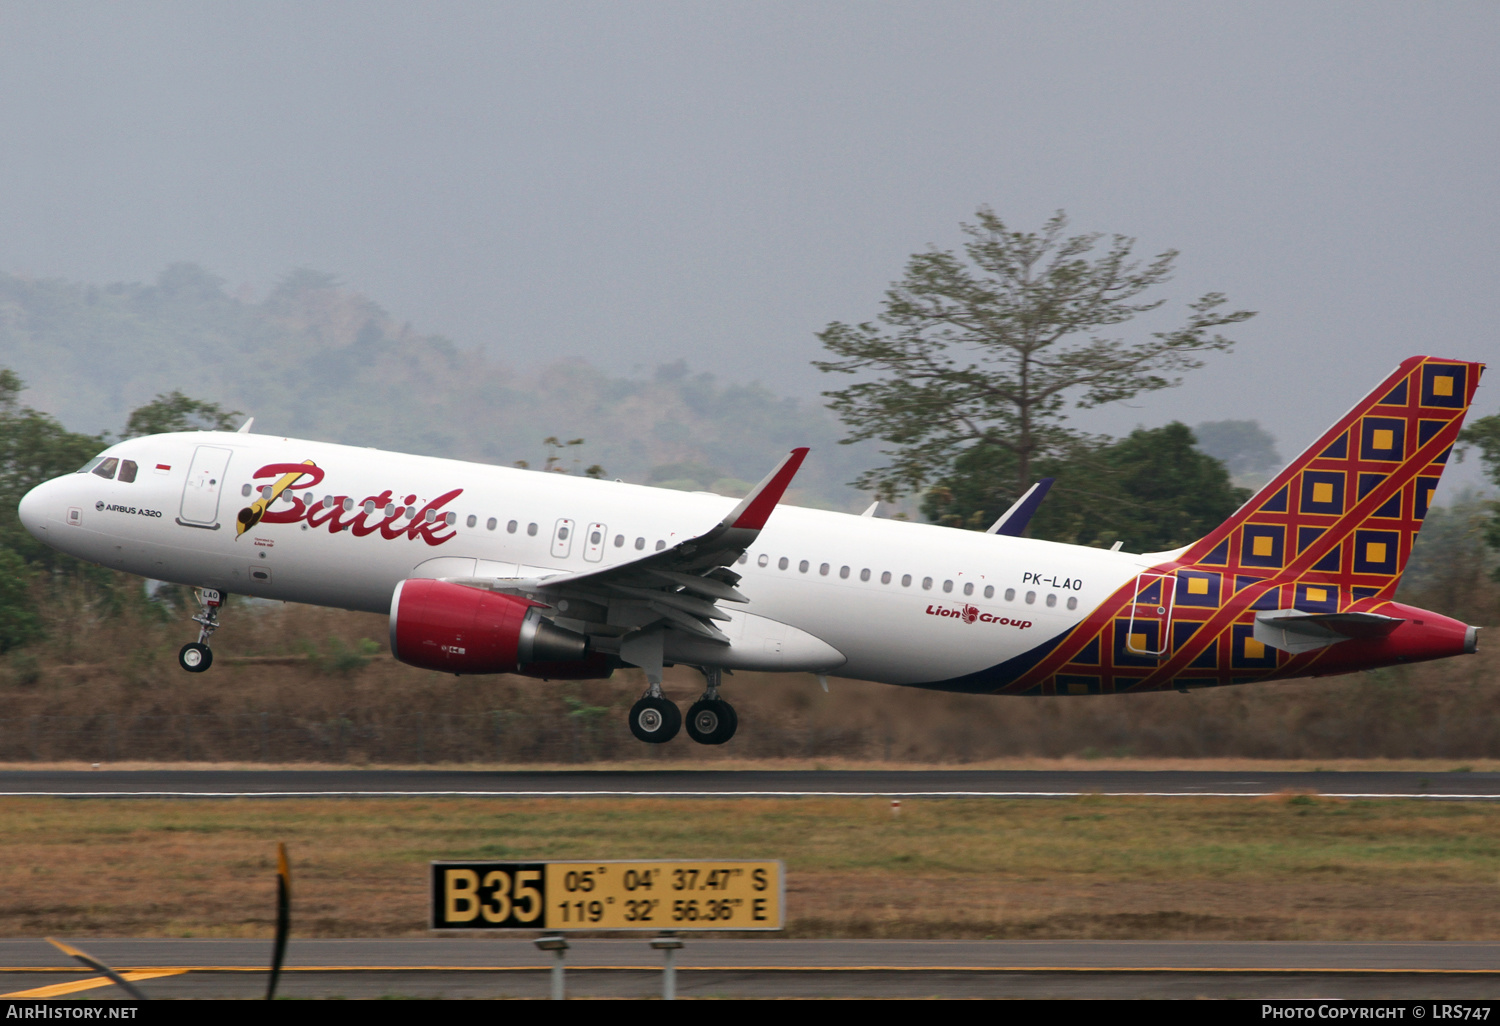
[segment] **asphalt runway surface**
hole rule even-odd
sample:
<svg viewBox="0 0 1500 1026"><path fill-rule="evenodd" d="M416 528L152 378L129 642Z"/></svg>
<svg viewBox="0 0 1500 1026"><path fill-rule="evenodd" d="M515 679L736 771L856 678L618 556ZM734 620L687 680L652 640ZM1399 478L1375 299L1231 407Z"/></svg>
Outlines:
<svg viewBox="0 0 1500 1026"><path fill-rule="evenodd" d="M679 997L692 998L1421 998L1478 1001L1500 997L1500 944L1306 944L1302 942L1015 941L749 941L687 936L675 973ZM552 957L522 938L431 938L402 941L292 941L279 993L290 998L545 998ZM148 998L260 998L266 991L270 942L106 939L74 942L119 971L129 973ZM576 998L651 998L661 994L661 957L643 938L626 941L573 941L567 955L567 994ZM124 994L40 941L0 941L0 997L18 999L39 990L93 983L87 989L42 996L58 999L119 999Z"/></svg>
<svg viewBox="0 0 1500 1026"><path fill-rule="evenodd" d="M677 986L679 997L1272 998L1422 998L1476 1001L1500 997L1500 943L1411 943L785 940L688 937L678 957ZM548 995L551 958L526 939L514 937L400 939L396 940L292 940L278 993L288 997L349 997L541 998ZM164 974L137 978L136 985L150 998L256 998L265 994L269 941L105 939L73 942L121 972ZM661 995L663 958L642 939L571 941L566 973L568 996L641 998ZM39 989L93 983L85 989L33 996L80 1000L119 999L123 992L71 962L42 940L0 940L0 997L20 999Z"/></svg>
<svg viewBox="0 0 1500 1026"><path fill-rule="evenodd" d="M100 770L0 770L0 796L195 797L371 797L416 795L494 797L574 796L746 797L839 795L895 797L1063 797L1084 794L1125 795L1216 795L1247 796L1301 792L1343 797L1411 797L1431 799L1500 799L1500 773L1395 771L1364 772L946 770L762 771L667 770L657 771L284 770Z"/></svg>

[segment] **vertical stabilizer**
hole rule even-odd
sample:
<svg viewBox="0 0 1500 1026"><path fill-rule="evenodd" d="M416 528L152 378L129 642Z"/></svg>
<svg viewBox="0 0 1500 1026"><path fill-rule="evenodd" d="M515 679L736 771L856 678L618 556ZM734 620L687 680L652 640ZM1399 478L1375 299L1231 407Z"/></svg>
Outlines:
<svg viewBox="0 0 1500 1026"><path fill-rule="evenodd" d="M1349 586L1353 598L1388 598L1394 592L1476 389L1484 364L1430 357L1414 357L1407 360L1214 532L1190 546L1179 558L1181 562L1257 576L1335 575Z"/></svg>

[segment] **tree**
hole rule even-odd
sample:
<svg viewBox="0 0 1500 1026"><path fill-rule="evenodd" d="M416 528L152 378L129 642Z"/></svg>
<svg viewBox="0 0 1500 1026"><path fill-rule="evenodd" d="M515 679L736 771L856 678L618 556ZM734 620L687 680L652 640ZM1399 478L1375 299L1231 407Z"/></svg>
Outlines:
<svg viewBox="0 0 1500 1026"><path fill-rule="evenodd" d="M1131 258L1135 240L1115 234L1097 257L1091 257L1103 234L1065 235L1068 222L1061 210L1037 233L1011 231L988 207L981 207L974 223L961 225L968 238L963 256L935 249L910 257L904 278L888 289L880 323L831 324L817 336L835 359L813 362L820 370L865 378L847 387L822 393L852 432L845 442L876 438L891 442L889 465L864 472L854 483L889 499L949 474L965 454L1004 465L1018 492L1030 483L1038 460L1067 458L1097 441L1065 425L1068 409L1092 407L1178 384L1177 373L1202 366L1200 354L1231 349L1232 341L1212 329L1248 319L1252 311L1222 312L1225 295L1211 291L1189 305L1187 323L1132 342L1108 336L1107 331L1164 305L1165 298L1147 299L1144 293L1169 281L1177 252L1169 249L1143 264Z"/></svg>
<svg viewBox="0 0 1500 1026"><path fill-rule="evenodd" d="M0 548L15 552L29 563L41 561L51 566L68 559L34 541L20 523L16 509L22 497L39 483L76 470L108 443L106 438L70 432L50 416L20 404L19 397L25 386L17 375L5 368L0 368Z"/></svg>
<svg viewBox="0 0 1500 1026"><path fill-rule="evenodd" d="M1482 464L1492 482L1500 487L1500 413L1476 420L1460 434L1460 459L1464 450L1471 445L1478 447ZM1485 540L1492 547L1500 551L1500 503L1491 503L1491 513L1485 532ZM1495 579L1500 580L1500 567L1495 570Z"/></svg>
<svg viewBox="0 0 1500 1026"><path fill-rule="evenodd" d="M201 430L235 430L243 415L238 411L224 411L218 403L190 398L175 390L168 394L158 394L155 399L130 413L122 438L129 438L162 433Z"/></svg>
<svg viewBox="0 0 1500 1026"><path fill-rule="evenodd" d="M1282 465L1282 460L1275 448L1275 439L1254 420L1225 420L1199 423L1194 429L1199 449L1221 461L1232 476L1266 474Z"/></svg>
<svg viewBox="0 0 1500 1026"><path fill-rule="evenodd" d="M1223 463L1198 449L1192 430L1175 421L1161 428L1136 430L1127 437L1063 459L1044 459L1035 466L1039 475L1057 478L1055 485L1034 516L1029 533L1035 537L1084 545L1107 546L1118 540L1130 552L1164 551L1191 542L1220 524L1250 496L1248 490L1233 486ZM996 496L1005 483L995 479L1010 470L993 447L972 447L957 459L953 473L927 491L921 509L932 522L983 530L1006 508Z"/></svg>
<svg viewBox="0 0 1500 1026"><path fill-rule="evenodd" d="M50 416L21 405L18 399L25 385L10 369L0 368L0 653L40 635L41 626L31 594L36 566L77 569L75 561L37 543L20 523L16 508L26 492L41 482L77 469L106 444L103 438L68 432Z"/></svg>
<svg viewBox="0 0 1500 1026"><path fill-rule="evenodd" d="M567 474L569 470L560 454L568 448L583 446L586 439L578 438L564 442L555 436L550 436L541 443L547 448L547 456L542 471ZM581 472L584 476L601 480L607 472L600 464L592 464ZM517 460L512 464L525 470L530 468L529 460ZM571 463L576 471L582 460L575 456Z"/></svg>

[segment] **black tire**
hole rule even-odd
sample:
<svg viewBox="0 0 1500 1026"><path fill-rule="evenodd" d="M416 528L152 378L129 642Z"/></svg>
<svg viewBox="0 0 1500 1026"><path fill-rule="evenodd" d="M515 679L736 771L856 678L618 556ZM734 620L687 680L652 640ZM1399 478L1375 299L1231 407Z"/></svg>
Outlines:
<svg viewBox="0 0 1500 1026"><path fill-rule="evenodd" d="M699 744L714 745L723 744L732 738L737 728L737 715L730 704L721 700L701 700L689 708L686 720L686 727L690 737Z"/></svg>
<svg viewBox="0 0 1500 1026"><path fill-rule="evenodd" d="M182 669L188 672L200 673L209 669L212 664L213 658L212 651L208 646L200 643L190 643L183 646L179 652L179 663Z"/></svg>
<svg viewBox="0 0 1500 1026"><path fill-rule="evenodd" d="M656 744L666 743L676 736L682 725L682 714L675 704L664 698L645 697L634 704L629 712L629 724L632 734L640 741Z"/></svg>

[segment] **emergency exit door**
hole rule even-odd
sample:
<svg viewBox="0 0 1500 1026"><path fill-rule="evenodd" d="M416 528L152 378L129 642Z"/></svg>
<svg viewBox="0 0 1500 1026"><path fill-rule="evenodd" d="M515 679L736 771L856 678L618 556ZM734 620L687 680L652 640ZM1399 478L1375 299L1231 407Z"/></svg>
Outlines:
<svg viewBox="0 0 1500 1026"><path fill-rule="evenodd" d="M1138 576L1125 641L1125 651L1133 655L1155 657L1165 656L1170 649L1170 627L1175 589L1175 574L1143 573Z"/></svg>

